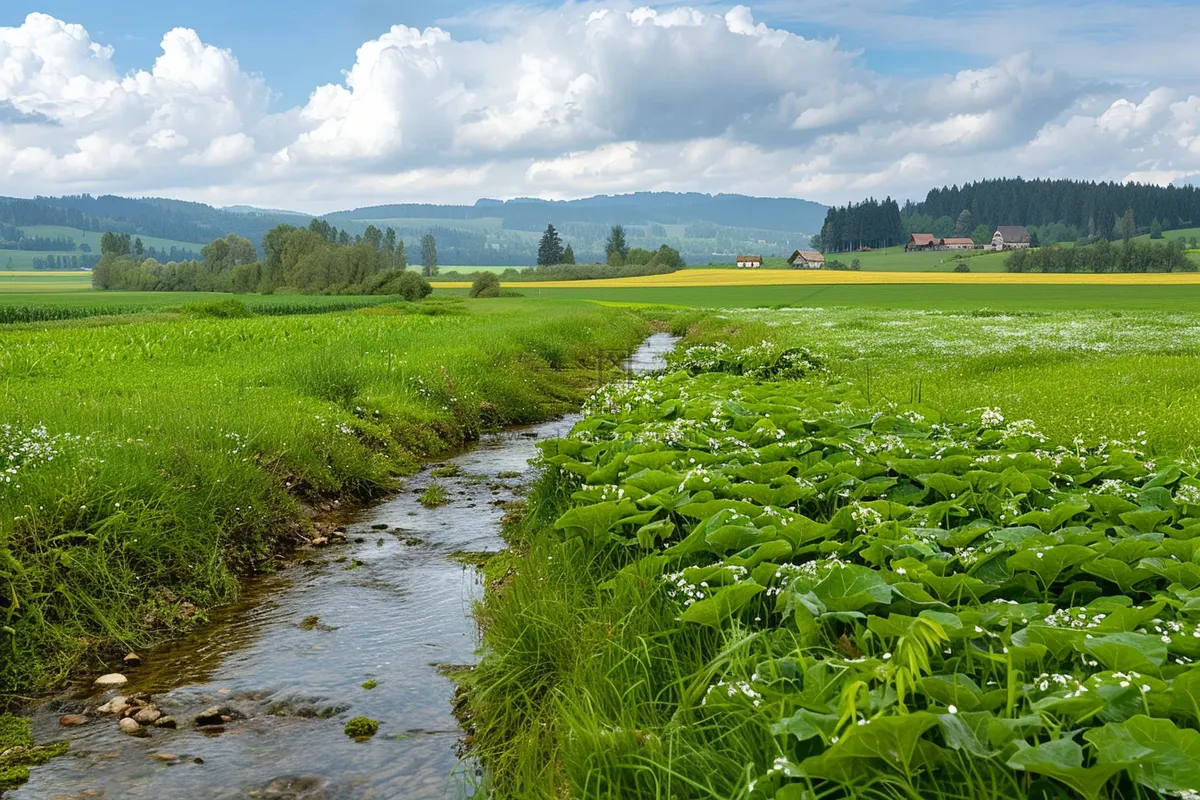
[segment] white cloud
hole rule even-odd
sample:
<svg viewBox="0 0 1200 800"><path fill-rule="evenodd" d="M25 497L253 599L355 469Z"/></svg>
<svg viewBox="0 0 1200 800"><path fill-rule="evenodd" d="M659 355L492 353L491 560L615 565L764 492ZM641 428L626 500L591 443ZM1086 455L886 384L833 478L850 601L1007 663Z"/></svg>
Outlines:
<svg viewBox="0 0 1200 800"><path fill-rule="evenodd" d="M1121 90L1049 67L1027 54L1009 52L989 66L926 79L902 79L872 72L836 39L810 38L764 24L744 5L713 12L684 7L624 8L569 4L553 11L511 7L491 11L483 39L456 38L450 25L422 30L399 25L361 46L340 82L316 87L304 106L268 114L269 90L262 78L244 73L233 53L205 44L191 29L173 29L162 38L162 53L148 70L119 74L111 50L80 27L40 13L0 32L0 175L7 194L97 191L170 194L224 204L239 202L324 208L394 200L469 201L480 195L569 197L601 192L666 189L796 195L834 203L873 194L920 195L932 184L1014 174L1167 181L1200 174L1200 100L1186 84Z"/></svg>

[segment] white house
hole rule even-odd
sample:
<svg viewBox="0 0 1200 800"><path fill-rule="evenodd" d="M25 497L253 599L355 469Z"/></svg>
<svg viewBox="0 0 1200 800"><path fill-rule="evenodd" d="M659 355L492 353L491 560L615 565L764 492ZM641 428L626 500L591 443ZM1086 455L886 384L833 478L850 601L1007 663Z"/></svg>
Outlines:
<svg viewBox="0 0 1200 800"><path fill-rule="evenodd" d="M762 267L763 260L762 256L754 255L747 255L743 256L738 256L736 260L736 266L740 269L757 269Z"/></svg>

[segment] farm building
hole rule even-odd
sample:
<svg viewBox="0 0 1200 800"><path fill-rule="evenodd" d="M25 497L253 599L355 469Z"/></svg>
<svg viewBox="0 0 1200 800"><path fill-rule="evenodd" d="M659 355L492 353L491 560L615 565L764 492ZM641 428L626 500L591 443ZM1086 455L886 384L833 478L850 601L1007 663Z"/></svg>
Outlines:
<svg viewBox="0 0 1200 800"><path fill-rule="evenodd" d="M947 237L940 240L940 249L945 250L967 250L974 249L976 245L971 238L961 238Z"/></svg>
<svg viewBox="0 0 1200 800"><path fill-rule="evenodd" d="M762 267L763 261L762 256L754 255L748 255L744 256L738 256L736 260L736 266L740 269L757 269Z"/></svg>
<svg viewBox="0 0 1200 800"><path fill-rule="evenodd" d="M991 249L998 250L1024 249L1030 247L1030 236L1028 230L1023 226L998 226L992 240Z"/></svg>
<svg viewBox="0 0 1200 800"><path fill-rule="evenodd" d="M921 233L911 233L909 242L905 246L905 252L933 250L939 246L939 240L931 234Z"/></svg>
<svg viewBox="0 0 1200 800"><path fill-rule="evenodd" d="M824 267L825 263L825 258L820 252L812 251L806 251L796 250L788 260L788 264L793 268L798 269L820 269Z"/></svg>

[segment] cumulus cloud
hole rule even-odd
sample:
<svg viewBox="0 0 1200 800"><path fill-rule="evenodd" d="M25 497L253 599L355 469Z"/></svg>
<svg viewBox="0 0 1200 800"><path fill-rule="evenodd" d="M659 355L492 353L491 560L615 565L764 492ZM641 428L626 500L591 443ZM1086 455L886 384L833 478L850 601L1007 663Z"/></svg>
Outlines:
<svg viewBox="0 0 1200 800"><path fill-rule="evenodd" d="M396 26L360 47L340 81L314 88L305 105L271 113L266 82L243 71L234 54L204 43L192 29L172 29L161 40L162 53L150 68L121 75L113 65L113 51L81 26L33 13L19 26L0 29L0 172L8 192L29 194L87 190L174 194L219 203L304 204L316 209L392 200L469 201L480 195L568 197L603 192L667 189L794 195L835 203L867 194L919 195L935 183L1014 174L1167 181L1200 173L1200 101L1186 85L1123 90L1046 66L1028 54L1010 53L989 66L931 78L903 79L872 72L836 39L807 37L765 24L745 5L714 12L685 7L622 9L570 4L550 11L511 7L490 14L481 39L457 37L450 28Z"/></svg>

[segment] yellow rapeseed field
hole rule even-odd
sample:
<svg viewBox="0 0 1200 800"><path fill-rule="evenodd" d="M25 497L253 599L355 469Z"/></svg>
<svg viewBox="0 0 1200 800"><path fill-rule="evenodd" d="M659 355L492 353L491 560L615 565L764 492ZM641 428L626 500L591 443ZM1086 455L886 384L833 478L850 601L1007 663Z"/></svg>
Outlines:
<svg viewBox="0 0 1200 800"><path fill-rule="evenodd" d="M1049 285L1062 284L1095 285L1179 285L1200 284L1200 272L1178 273L1116 273L1108 274L1074 273L1068 274L1014 273L891 272L804 270L787 271L775 270L754 271L723 269L692 269L664 275L580 281L513 282L509 284L515 288L580 288L584 286L603 288L673 288L698 287L796 285L883 285L906 284L969 285ZM458 289L471 287L469 282L435 282L431 285L439 289Z"/></svg>

